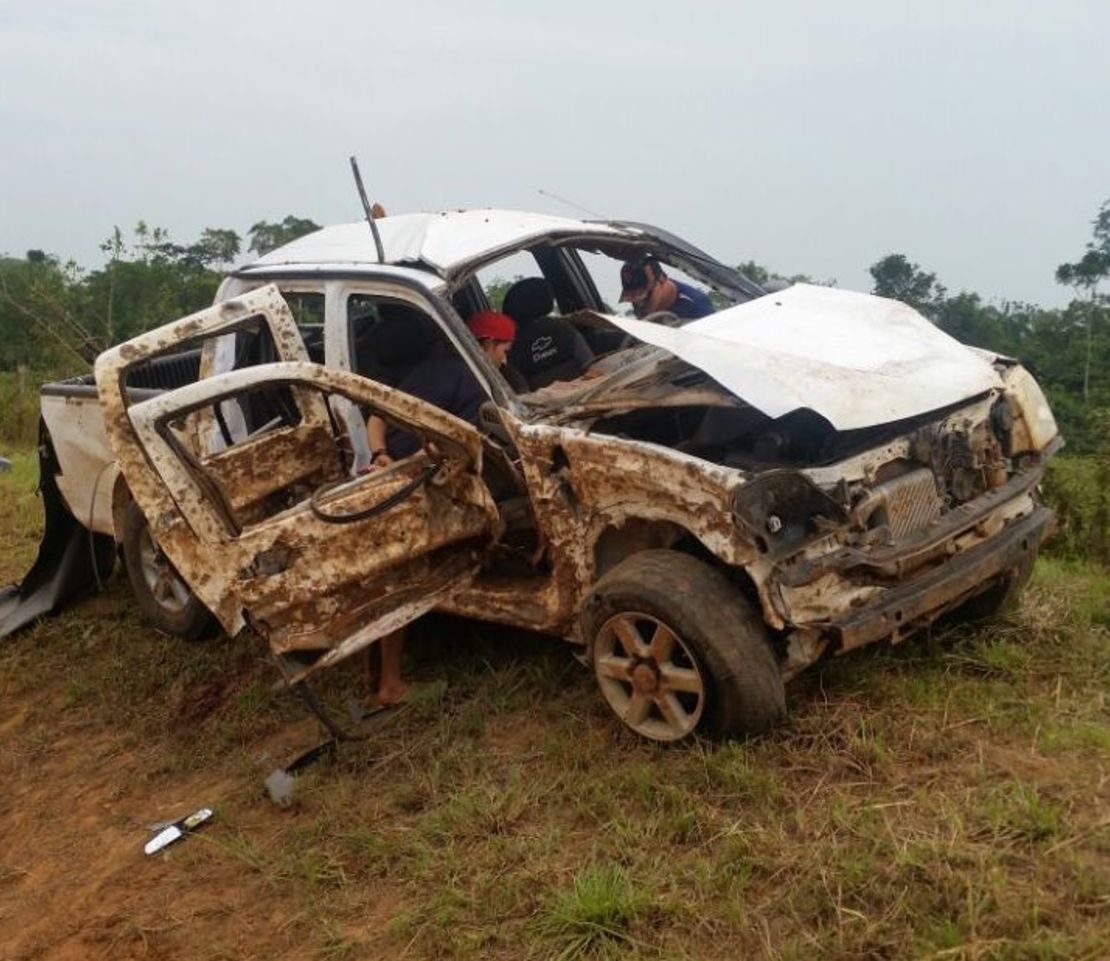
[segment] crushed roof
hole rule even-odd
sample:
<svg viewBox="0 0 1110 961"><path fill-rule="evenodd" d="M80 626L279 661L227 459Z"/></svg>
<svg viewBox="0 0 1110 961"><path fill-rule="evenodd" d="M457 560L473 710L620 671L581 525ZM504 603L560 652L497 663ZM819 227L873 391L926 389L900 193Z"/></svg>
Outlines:
<svg viewBox="0 0 1110 961"><path fill-rule="evenodd" d="M468 263L498 252L518 247L530 240L553 236L594 235L616 238L635 236L638 230L603 223L510 210L481 209L389 216L376 221L388 265L422 265L443 276ZM322 228L268 253L240 269L246 271L292 265L325 264L337 266L365 266L379 263L368 223L361 221Z"/></svg>

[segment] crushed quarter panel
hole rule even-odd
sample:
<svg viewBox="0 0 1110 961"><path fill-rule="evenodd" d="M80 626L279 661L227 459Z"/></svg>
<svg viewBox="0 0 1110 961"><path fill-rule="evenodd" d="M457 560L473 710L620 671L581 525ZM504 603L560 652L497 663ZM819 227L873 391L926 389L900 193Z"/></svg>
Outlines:
<svg viewBox="0 0 1110 961"><path fill-rule="evenodd" d="M595 580L594 545L603 532L636 519L672 524L692 534L727 565L741 566L755 555L735 525L729 506L733 489L744 481L740 472L711 464L653 444L584 433L574 429L516 424L514 433L534 508L554 569L554 593L550 601L553 630L570 637L575 634L574 617Z"/></svg>

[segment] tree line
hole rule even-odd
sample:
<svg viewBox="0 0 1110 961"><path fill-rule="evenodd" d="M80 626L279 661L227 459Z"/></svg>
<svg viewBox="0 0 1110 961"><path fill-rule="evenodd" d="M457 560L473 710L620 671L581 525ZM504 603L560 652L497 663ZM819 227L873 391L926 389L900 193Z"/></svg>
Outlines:
<svg viewBox="0 0 1110 961"><path fill-rule="evenodd" d="M0 258L0 371L31 370L37 380L84 370L98 351L161 322L198 310L210 303L222 277L243 251L244 238L230 228L206 228L193 244L176 244L165 230L140 222L127 237L117 226L101 246L106 263L91 271L40 250L28 250L23 258ZM986 302L975 292L950 293L937 276L901 253L886 254L870 267L874 293L908 303L949 334L966 343L1018 358L1030 368L1048 395L1072 453L1110 451L1110 326L1107 322L1108 294L1101 289L1110 277L1110 199L1093 219L1091 239L1073 262L1056 265L1055 279L1074 293L1066 308L1048 308L1016 301ZM312 220L291 215L277 222L259 221L246 232L246 251L260 255L319 227ZM806 275L783 276L750 260L738 267L759 283L809 281Z"/></svg>
<svg viewBox="0 0 1110 961"><path fill-rule="evenodd" d="M128 237L117 226L100 247L106 258L103 267L89 271L41 250L28 250L23 258L0 258L0 371L30 368L40 375L82 370L101 350L163 322L196 311L210 304L223 275L242 253L243 238L231 228L205 228L196 242L185 245L173 242L165 230L140 221ZM247 231L247 251L260 255L320 227L311 220L290 215L278 222L259 221Z"/></svg>

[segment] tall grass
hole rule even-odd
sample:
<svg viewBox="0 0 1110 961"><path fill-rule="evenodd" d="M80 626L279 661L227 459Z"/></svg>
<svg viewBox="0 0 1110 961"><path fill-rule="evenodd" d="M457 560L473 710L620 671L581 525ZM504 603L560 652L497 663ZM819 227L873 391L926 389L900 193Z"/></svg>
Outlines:
<svg viewBox="0 0 1110 961"><path fill-rule="evenodd" d="M0 443L7 447L25 448L35 444L37 437L37 425L39 414L38 379L33 372L0 372Z"/></svg>
<svg viewBox="0 0 1110 961"><path fill-rule="evenodd" d="M7 452L13 449L27 449L37 444L37 428L40 410L39 392L42 385L86 372L88 368L75 358L69 361L58 361L49 366L28 368L18 371L0 369L0 455L8 456Z"/></svg>
<svg viewBox="0 0 1110 961"><path fill-rule="evenodd" d="M1076 457L1058 457L1051 462L1044 486L1045 501L1056 512L1059 528L1056 536L1046 544L1046 552L1059 556L1098 563L1104 566L1110 564L1110 455Z"/></svg>

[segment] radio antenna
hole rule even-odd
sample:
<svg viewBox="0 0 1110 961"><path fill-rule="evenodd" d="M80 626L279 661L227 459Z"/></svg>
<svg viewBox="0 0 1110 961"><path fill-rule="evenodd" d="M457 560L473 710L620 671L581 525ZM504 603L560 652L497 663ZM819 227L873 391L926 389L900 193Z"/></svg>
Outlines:
<svg viewBox="0 0 1110 961"><path fill-rule="evenodd" d="M385 260L384 249L372 209L369 203L356 158L353 154L350 158L350 164L360 198L375 245L379 262L384 264Z"/></svg>
<svg viewBox="0 0 1110 961"><path fill-rule="evenodd" d="M607 219L603 215L549 191L539 188L538 193L544 196L549 197L572 208L585 213L596 219L601 220Z"/></svg>

